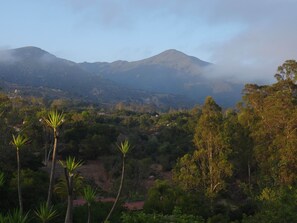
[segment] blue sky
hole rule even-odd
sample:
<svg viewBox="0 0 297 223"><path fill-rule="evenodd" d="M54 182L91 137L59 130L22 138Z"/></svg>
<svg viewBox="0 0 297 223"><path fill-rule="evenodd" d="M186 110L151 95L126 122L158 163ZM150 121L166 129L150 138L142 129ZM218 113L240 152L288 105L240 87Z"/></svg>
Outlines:
<svg viewBox="0 0 297 223"><path fill-rule="evenodd" d="M176 49L198 58L218 64L220 70L214 71L212 75L242 76L247 79L261 76L266 77L273 75L277 67L286 59L297 59L297 23L297 0L252 0L248 1L234 0L17 0L0 0L0 25L1 29L0 42L0 49L6 49L27 46L37 46L57 56L78 62L84 62L126 60L130 61L142 59L159 53L167 49Z"/></svg>

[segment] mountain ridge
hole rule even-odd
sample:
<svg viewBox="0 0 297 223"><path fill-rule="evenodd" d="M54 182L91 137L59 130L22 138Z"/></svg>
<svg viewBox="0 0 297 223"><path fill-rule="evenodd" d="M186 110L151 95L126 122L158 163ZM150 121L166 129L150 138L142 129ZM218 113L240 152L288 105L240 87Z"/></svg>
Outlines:
<svg viewBox="0 0 297 223"><path fill-rule="evenodd" d="M206 68L214 65L201 60L195 57L187 55L175 49L170 49L148 58L132 62L124 61L85 63L76 63L72 61L58 57L38 47L29 46L10 50L0 51L0 80L26 86L38 87L43 86L49 88L53 88L60 89L73 95L91 101L116 103L122 101L130 101L140 103L157 102L157 104L163 104L162 99L167 106L178 106L193 105L194 101L201 104L206 96L211 95L223 106L229 106L240 98L239 87L231 83L217 79L212 80L207 77ZM160 101L155 99L159 97Z"/></svg>

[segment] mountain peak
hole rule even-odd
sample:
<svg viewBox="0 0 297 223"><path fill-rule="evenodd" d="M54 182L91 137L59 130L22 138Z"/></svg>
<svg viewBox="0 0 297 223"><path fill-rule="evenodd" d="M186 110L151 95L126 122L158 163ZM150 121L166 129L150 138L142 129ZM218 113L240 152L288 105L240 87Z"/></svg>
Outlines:
<svg viewBox="0 0 297 223"><path fill-rule="evenodd" d="M210 63L201 60L195 57L191 56L188 55L175 49L169 49L159 54L144 60L143 61L149 62L155 64L161 64L172 65L176 66L177 63L182 64L183 67L192 66L190 65L195 64L199 66L205 66L209 64Z"/></svg>
<svg viewBox="0 0 297 223"><path fill-rule="evenodd" d="M179 51L175 49L171 49L167 50L153 57L160 57L170 59L168 58L172 59L175 59L184 57L188 57L188 55L184 54L185 53Z"/></svg>
<svg viewBox="0 0 297 223"><path fill-rule="evenodd" d="M32 46L27 46L25 47L17 48L13 50L15 56L22 57L39 58L44 56L48 56L55 57L55 56L40 48Z"/></svg>

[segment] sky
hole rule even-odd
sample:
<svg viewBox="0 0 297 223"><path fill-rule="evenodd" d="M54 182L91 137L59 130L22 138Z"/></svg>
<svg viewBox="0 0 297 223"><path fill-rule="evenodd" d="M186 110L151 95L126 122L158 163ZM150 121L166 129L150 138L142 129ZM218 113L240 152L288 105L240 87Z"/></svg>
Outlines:
<svg viewBox="0 0 297 223"><path fill-rule="evenodd" d="M288 59L297 59L297 0L157 0L0 0L0 49L9 49L27 46L34 46L39 47L59 57L78 62L89 61L111 62L118 60L134 61L150 57L168 49L176 49L190 55L217 65L215 69L209 71L209 76L225 76L231 79L234 78L248 80L254 79L271 81L278 66Z"/></svg>

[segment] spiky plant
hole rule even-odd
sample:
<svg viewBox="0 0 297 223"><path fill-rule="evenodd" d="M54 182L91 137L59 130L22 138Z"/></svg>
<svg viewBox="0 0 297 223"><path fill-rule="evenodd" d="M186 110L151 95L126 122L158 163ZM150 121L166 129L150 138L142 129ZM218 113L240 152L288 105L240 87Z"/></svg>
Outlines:
<svg viewBox="0 0 297 223"><path fill-rule="evenodd" d="M7 214L6 221L5 223L25 223L29 222L28 212L27 214L26 212L25 216L21 211L22 210L16 209L12 212L10 212Z"/></svg>
<svg viewBox="0 0 297 223"><path fill-rule="evenodd" d="M64 161L60 161L61 165L63 166L65 175L68 192L67 207L67 209L65 219L65 223L71 223L73 222L72 217L73 219L73 195L74 185L73 180L75 173L78 168L82 166L82 161L75 161L77 160L73 157L68 157L64 163Z"/></svg>
<svg viewBox="0 0 297 223"><path fill-rule="evenodd" d="M42 203L34 212L35 214L42 223L46 223L55 218L56 216L57 218L57 210L55 210L53 206L48 207L46 203Z"/></svg>
<svg viewBox="0 0 297 223"><path fill-rule="evenodd" d="M49 185L47 201L47 205L48 207L51 206L51 202L53 190L55 173L56 161L57 146L58 138L58 128L63 124L64 120L65 117L63 113L59 113L59 112L55 110L56 111L50 111L48 114L47 118L44 118L44 122L45 122L47 126L53 129L54 138L54 142L52 156L52 162L50 176L50 181Z"/></svg>
<svg viewBox="0 0 297 223"><path fill-rule="evenodd" d="M21 214L23 210L22 195L21 191L20 174L20 161L19 150L28 142L28 138L19 134L19 135L16 136L12 135L13 139L11 142L14 147L16 148L17 160L17 182L18 190L19 206L19 210Z"/></svg>
<svg viewBox="0 0 297 223"><path fill-rule="evenodd" d="M117 145L118 149L121 151L122 155L122 171L120 184L116 198L112 207L108 215L105 220L105 222L108 222L108 220L110 217L119 199L122 189L124 179L125 167L125 159L126 155L129 151L131 147L128 141L129 140L126 140L119 145Z"/></svg>
<svg viewBox="0 0 297 223"><path fill-rule="evenodd" d="M89 185L87 185L83 190L83 197L87 203L88 211L88 218L87 223L90 223L91 221L91 204L94 203L97 195L97 193L96 189L93 188Z"/></svg>

